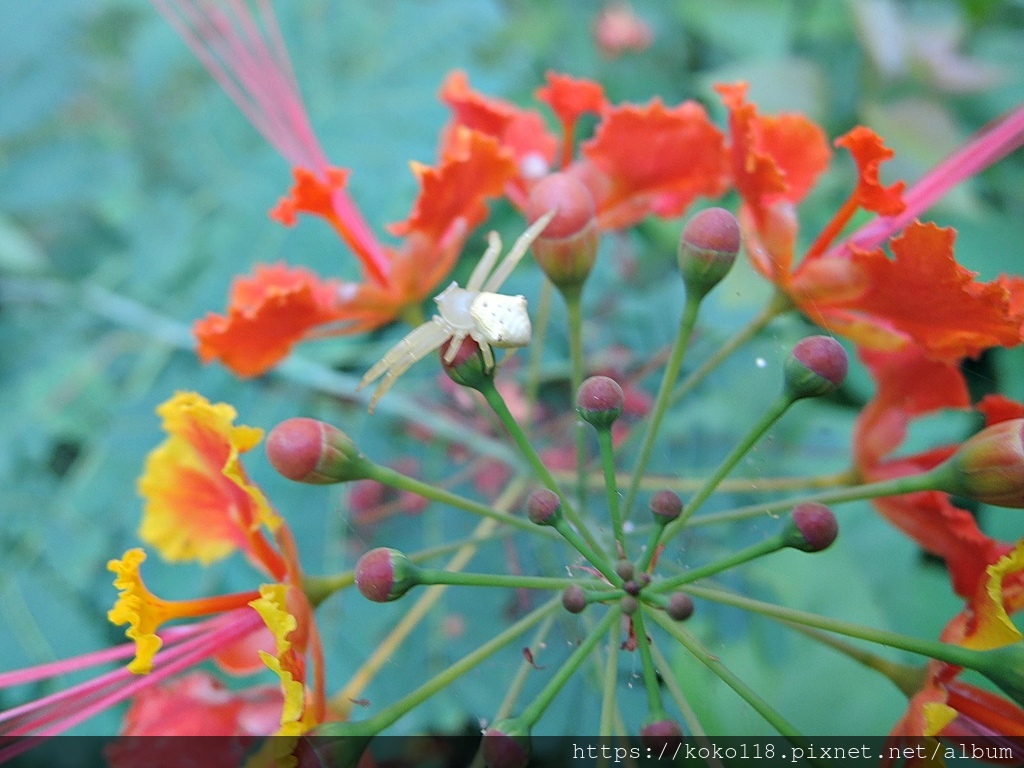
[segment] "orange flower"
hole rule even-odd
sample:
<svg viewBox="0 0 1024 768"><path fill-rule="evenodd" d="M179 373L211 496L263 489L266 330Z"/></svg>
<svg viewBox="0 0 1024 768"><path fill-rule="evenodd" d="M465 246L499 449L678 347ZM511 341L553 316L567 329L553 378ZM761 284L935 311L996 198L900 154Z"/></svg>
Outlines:
<svg viewBox="0 0 1024 768"><path fill-rule="evenodd" d="M830 155L823 132L803 116L762 117L746 99L746 84L717 86L730 113L732 179L743 200L741 219L748 251L755 268L776 285L802 312L824 327L871 349L892 350L913 343L935 360L955 361L995 345L1015 346L1024 338L1024 281L1010 277L983 284L953 260L954 231L911 220L944 191L985 166L959 152L942 166L940 177L930 174L905 195L902 181L886 186L879 181L879 166L893 154L871 130L857 126L834 143L850 151L858 170L858 181L848 199L810 247L798 265L794 265L797 230L795 208L827 166ZM1006 119L1008 130L994 128L971 143L972 150L989 164L1023 142L1024 108ZM847 243L829 248L860 209L877 214L887 225L854 235ZM901 229L904 234L891 241L892 260L877 246Z"/></svg>
<svg viewBox="0 0 1024 768"><path fill-rule="evenodd" d="M960 668L933 660L927 664L925 682L921 689L912 695L907 710L892 729L891 737L943 737L955 739L983 737L1024 737L1024 709L1000 695L959 680ZM971 647L978 633L970 630L970 607L949 622L939 637L944 642ZM1017 561L1015 568L1019 571L1023 564Z"/></svg>
<svg viewBox="0 0 1024 768"><path fill-rule="evenodd" d="M1020 641L1021 636L1008 616L1024 607L1024 541L1014 545L991 538L980 530L973 515L955 506L946 494L928 491L874 500L877 510L929 552L943 559L948 569L953 590L965 600L965 608L946 627L939 639L976 649L994 648ZM890 457L904 441L911 420L947 408L963 409L970 405L966 384L957 364L927 359L921 349L909 346L894 352L861 351L861 356L877 382L877 394L858 419L854 445L857 468L866 482L924 472L946 459L956 448L952 445L905 457ZM934 660L928 664L924 687L912 697L908 710L893 729L892 736L969 736L1024 735L1024 710L1006 699L956 679L961 669ZM990 425L1024 416L1024 405L999 396L987 396L976 406Z"/></svg>
<svg viewBox="0 0 1024 768"><path fill-rule="evenodd" d="M691 101L669 108L656 99L644 106L629 105L609 106L598 83L548 72L547 85L536 93L558 117L563 130L560 166L583 182L594 196L600 228L616 229L632 225L651 213L661 216L679 216L699 196L716 196L724 192L728 181L723 137L699 104ZM558 140L547 132L539 115L472 90L464 73L455 71L446 79L440 97L454 112L449 134L459 125L487 133L512 151L518 162L518 175L505 191L511 201L522 209L531 187L552 170ZM577 119L588 111L601 115L594 136L580 147L582 157L569 164Z"/></svg>
<svg viewBox="0 0 1024 768"><path fill-rule="evenodd" d="M156 631L167 621L221 613L251 606L270 631L273 654L260 647L251 630L236 643L218 649L226 669L237 672L251 671L255 654L280 677L283 693L279 734L295 736L323 720L326 712L322 649L311 606L302 589L303 575L290 530L270 507L261 490L249 480L239 458L262 439L262 430L234 425L235 410L227 404L211 404L196 393L178 393L158 409L170 437L149 455L139 488L146 501L141 536L168 559L209 562L241 549L273 582L250 592L181 601L165 600L153 594L143 582L140 567L147 557L143 549L129 549L120 560L111 560L108 566L117 576L118 600L107 616L116 625L128 625L126 635L136 643L136 655L128 669L137 674L149 673L163 641ZM307 694L308 659L313 669L311 688ZM273 534L273 545L263 531Z"/></svg>
<svg viewBox="0 0 1024 768"><path fill-rule="evenodd" d="M498 195L515 174L515 156L492 140L457 130L445 147L435 168L412 164L422 187L410 218L389 228L405 240L392 247L379 241L346 191L348 171L330 165L311 128L270 4L185 3L180 0L154 0L158 8L257 129L293 167L295 186L271 211L271 217L290 227L301 213L326 219L358 259L364 279L356 284L322 279L307 270L279 265L256 268L252 276L239 278L233 286L226 315L212 313L194 325L200 358L206 363L216 358L241 377L265 373L286 356L295 344L316 335L357 333L386 325L421 303L451 270L470 231L487 215L483 200ZM508 132L511 142L519 128Z"/></svg>

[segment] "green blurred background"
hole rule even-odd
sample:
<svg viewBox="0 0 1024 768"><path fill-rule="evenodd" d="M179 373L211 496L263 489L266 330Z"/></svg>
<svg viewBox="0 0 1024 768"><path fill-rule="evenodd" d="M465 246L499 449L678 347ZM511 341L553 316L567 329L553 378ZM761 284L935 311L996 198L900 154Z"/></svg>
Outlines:
<svg viewBox="0 0 1024 768"><path fill-rule="evenodd" d="M0 671L100 649L124 638L104 617L115 596L105 562L136 544L140 505L134 486L146 453L162 440L154 408L182 388L234 404L242 423L268 428L287 417L313 414L339 424L384 464L412 455L423 478L439 481L452 471L443 447L413 438L405 415L428 412L418 403L438 397L433 366L416 366L370 420L352 397L355 380L404 330L307 344L280 373L241 382L217 365L202 367L191 351L188 323L210 311L222 311L231 279L259 262L283 260L330 276L357 277L355 262L324 223L309 220L289 231L265 216L290 183L290 169L247 123L156 12L144 0L64 0L0 5ZM598 52L591 31L600 3L474 0L291 1L277 10L313 124L332 162L352 169L350 191L375 229L406 216L417 189L408 160L432 163L446 113L435 94L447 71L463 68L476 88L529 107L547 69L600 80L612 101L701 99L722 124L712 83L745 79L762 111L797 110L815 118L835 137L860 121L876 129L898 153L886 176L912 181L975 130L1024 98L1024 2L814 2L810 0L636 0L635 9L655 32L651 48L610 60ZM863 506L844 512L842 546L813 559L789 553L742 570L726 582L746 594L931 638L960 607L940 570ZM736 611L703 605L694 625L716 653L807 734L886 733L906 705L901 693L832 652ZM586 327L589 352L624 346L642 355L670 342L683 291L668 275L680 222L651 222L609 242L587 297L594 320ZM810 328L794 320L777 324L668 421L657 471L708 471L764 405L786 348ZM248 469L296 531L308 571L349 568L363 548L382 543L412 549L468 531L472 524L434 506L418 517L399 516L371 529L351 526L345 490L299 487L277 478L258 449L247 460ZM1024 163L1019 153L952 194L929 217L959 230L958 259L987 278L1024 266ZM781 425L738 471L744 475L801 475L845 468L850 425L872 385L856 370L841 400L811 404ZM451 591L416 643L407 644L367 693L372 706L395 699L425 670L437 670L494 632L510 596ZM373 606L351 591L323 607L330 684L341 685L407 606ZM396 732L459 728L491 716L519 655L514 649L461 681L434 705L401 721ZM695 662L679 654L674 660L709 732L766 733L768 727ZM698 361L758 310L768 291L744 264L711 303L691 359ZM171 598L253 587L254 572L238 557L208 569L147 563L146 578L156 592ZM1024 397L1024 354L1018 350L988 355L971 368L976 389ZM827 219L853 183L848 161L841 157L801 210L805 237ZM767 528L749 524L685 536L684 553L701 562L756 540ZM914 431L913 445L936 444L971 429L968 418L931 419ZM543 721L546 733L574 733L593 711L564 704ZM986 531L1016 541L1023 530L1016 512L983 511ZM544 360L554 386L564 379L564 333L555 330ZM624 659L622 694L643 715L638 660ZM493 206L492 225L511 237L522 229L516 213L503 203ZM0 709L55 689L45 683L0 694ZM78 733L115 733L120 711L91 720ZM539 275L526 266L510 285L535 299ZM500 568L508 552L492 544L475 565ZM584 678L572 686L597 710L597 698ZM467 254L483 251L482 230L468 243ZM633 266L630 291L621 291L625 263Z"/></svg>

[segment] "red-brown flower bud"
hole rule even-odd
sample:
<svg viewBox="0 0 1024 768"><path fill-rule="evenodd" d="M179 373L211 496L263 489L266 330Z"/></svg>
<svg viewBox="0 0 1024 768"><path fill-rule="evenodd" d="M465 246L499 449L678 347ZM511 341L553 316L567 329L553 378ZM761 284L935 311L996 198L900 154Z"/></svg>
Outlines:
<svg viewBox="0 0 1024 768"><path fill-rule="evenodd" d="M440 356L443 370L450 379L459 385L478 390L487 381L493 378L494 369L487 367L481 350L476 341L471 338L466 337L451 362L447 362L445 358L451 344L451 340L444 343L440 349Z"/></svg>
<svg viewBox="0 0 1024 768"><path fill-rule="evenodd" d="M737 220L730 212L720 208L711 208L700 212L691 218L682 231L678 253L678 262L688 295L696 299L701 299L721 281L732 267L740 247L740 230Z"/></svg>
<svg viewBox="0 0 1024 768"><path fill-rule="evenodd" d="M625 400L621 386L609 377L603 376L594 376L583 381L577 393L577 411L582 418L597 429L608 429L622 413Z"/></svg>
<svg viewBox="0 0 1024 768"><path fill-rule="evenodd" d="M367 478L372 464L363 456L354 443L344 432L324 422L309 418L294 418L282 422L271 431L266 444L266 453L271 464L280 474L294 481L310 484L331 484Z"/></svg>
<svg viewBox="0 0 1024 768"><path fill-rule="evenodd" d="M846 376L848 368L848 355L840 343L830 336L817 335L805 338L795 345L784 367L784 378L786 390L794 400L802 398L822 396L833 392L841 386Z"/></svg>
<svg viewBox="0 0 1024 768"><path fill-rule="evenodd" d="M530 735L529 728L515 718L507 718L496 722L484 732L481 746L485 764L490 768L525 768L530 762Z"/></svg>
<svg viewBox="0 0 1024 768"><path fill-rule="evenodd" d="M695 607L693 599L687 594L682 592L675 592L669 598L666 608L666 612L674 621L684 621L694 614Z"/></svg>
<svg viewBox="0 0 1024 768"><path fill-rule="evenodd" d="M653 754L666 754L674 755L677 748L682 742L683 732L681 726L675 721L669 718L649 723L642 728L640 732L641 740Z"/></svg>
<svg viewBox="0 0 1024 768"><path fill-rule="evenodd" d="M662 490L655 493L651 499L649 506L654 517L656 523L664 525L679 517L682 511L683 505L679 496L670 490Z"/></svg>
<svg viewBox="0 0 1024 768"><path fill-rule="evenodd" d="M832 510L823 504L812 502L795 505L791 514L790 526L786 532L786 545L807 552L817 552L828 548L838 537L838 522Z"/></svg>
<svg viewBox="0 0 1024 768"><path fill-rule="evenodd" d="M562 603L564 608L571 613L576 614L581 613L586 607L588 603L584 590L580 587L576 585L568 586L563 592L562 597Z"/></svg>
<svg viewBox="0 0 1024 768"><path fill-rule="evenodd" d="M989 426L965 441L954 454L934 471L940 476L941 490L997 506L1013 508L1024 508L1024 419L1013 419Z"/></svg>
<svg viewBox="0 0 1024 768"><path fill-rule="evenodd" d="M389 602L397 599L418 583L417 573L418 569L405 554L397 550L388 548L377 548L366 553L358 560L355 570L355 583L360 592L368 599L375 602Z"/></svg>
<svg viewBox="0 0 1024 768"><path fill-rule="evenodd" d="M563 291L578 291L586 280L595 261L598 247L598 233L595 204L592 195L585 185L575 178L563 173L552 173L537 183L531 191L527 205L527 217L532 223L552 209L558 212L533 244L534 258L554 285Z"/></svg>
<svg viewBox="0 0 1024 768"><path fill-rule="evenodd" d="M530 520L537 525L548 526L556 524L561 517L561 501L555 493L547 489L540 489L530 495L527 502L527 513Z"/></svg>

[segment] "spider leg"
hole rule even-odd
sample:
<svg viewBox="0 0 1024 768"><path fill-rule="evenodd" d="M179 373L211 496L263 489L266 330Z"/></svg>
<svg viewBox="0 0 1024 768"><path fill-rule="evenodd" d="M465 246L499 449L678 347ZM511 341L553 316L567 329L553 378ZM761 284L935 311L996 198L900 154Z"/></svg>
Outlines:
<svg viewBox="0 0 1024 768"><path fill-rule="evenodd" d="M377 379L383 377L370 402L369 411L372 413L378 401L391 387L397 378L419 360L444 343L450 334L438 323L430 320L412 331L388 351L383 358L366 372L358 387L363 387Z"/></svg>
<svg viewBox="0 0 1024 768"><path fill-rule="evenodd" d="M552 209L535 221L516 241L505 258L497 267L485 283L482 290L486 292L496 292L512 272L518 263L528 251L533 242L543 231L556 213L558 209Z"/></svg>
<svg viewBox="0 0 1024 768"><path fill-rule="evenodd" d="M464 331L458 331L451 336L452 340L444 356L444 361L446 364L450 364L458 353L467 335Z"/></svg>
<svg viewBox="0 0 1024 768"><path fill-rule="evenodd" d="M502 245L500 237L496 231L488 233L488 246L477 265L472 272L466 285L466 290L479 291L500 256Z"/></svg>
<svg viewBox="0 0 1024 768"><path fill-rule="evenodd" d="M495 366L495 359L490 345L484 341L479 341L478 344L481 350L486 368L491 371Z"/></svg>
<svg viewBox="0 0 1024 768"><path fill-rule="evenodd" d="M439 348L448 338L447 332L438 325L431 322L420 327L424 332L418 341L418 347L408 349L406 357L398 360L393 365L383 376L368 405L368 412L373 413L378 402L393 385L397 379L415 363L435 349Z"/></svg>

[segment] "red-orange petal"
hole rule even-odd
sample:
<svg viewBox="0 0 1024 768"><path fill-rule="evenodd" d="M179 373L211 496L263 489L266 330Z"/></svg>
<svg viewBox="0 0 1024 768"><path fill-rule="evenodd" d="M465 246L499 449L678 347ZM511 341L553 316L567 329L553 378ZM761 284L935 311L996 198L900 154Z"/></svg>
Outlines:
<svg viewBox="0 0 1024 768"><path fill-rule="evenodd" d="M881 163L892 158L894 154L893 150L885 146L881 138L873 131L863 126L858 126L836 140L834 145L846 148L852 155L858 169L858 181L854 194L857 203L861 208L885 216L900 214L906 207L902 195L905 185L904 181L898 181L887 187L881 184L879 177L879 167Z"/></svg>
<svg viewBox="0 0 1024 768"><path fill-rule="evenodd" d="M500 195L505 186L516 174L516 165L509 152L493 137L474 130L459 129L436 167L414 166L421 185L421 191L409 217L388 227L389 231L396 236L406 236L415 231L440 244L457 221L469 231L484 220L488 212L483 200ZM420 265L425 271L430 265Z"/></svg>
<svg viewBox="0 0 1024 768"><path fill-rule="evenodd" d="M232 692L208 672L196 671L157 686L143 687L134 698L126 714L122 731L122 736L264 736L277 730L284 697L277 686L260 686ZM202 743L204 752L196 756L201 763L212 759L208 752L211 746L238 752L235 759L223 764L237 764L246 754L246 745L226 739L206 739ZM116 761L116 765L134 765L151 764L152 754L147 754L147 759L137 763ZM145 747L148 751L153 745L146 739ZM175 740L174 748L185 746ZM125 757L123 751L114 751L120 757ZM129 739L124 742L140 742L144 740ZM110 745L117 747L121 740Z"/></svg>
<svg viewBox="0 0 1024 768"><path fill-rule="evenodd" d="M572 125L583 115L589 113L601 113L607 105L604 89L599 83L590 80L577 78L549 71L546 75L547 85L538 88L535 93L537 99L548 105L563 124Z"/></svg>
<svg viewBox="0 0 1024 768"><path fill-rule="evenodd" d="M826 326L841 331L858 342L874 348L892 347L909 341L921 347L934 359L953 361L975 356L991 346L1014 346L1022 342L1022 313L1014 310L1011 291L1001 282L982 283L975 280L976 274L955 263L953 251L955 233L952 229L914 222L890 245L895 259L889 259L881 249L870 251L853 250L850 259L866 276L866 289L861 295L817 307Z"/></svg>
<svg viewBox="0 0 1024 768"><path fill-rule="evenodd" d="M703 107L695 102L687 102L669 109L656 98L645 106L625 105L607 110L593 138L583 145L582 151L590 170L584 170L579 176L591 189L598 207L598 225L605 229L621 228L634 223L651 213L661 216L679 216L699 195L716 196L724 192L727 176L723 135L710 121Z"/></svg>
<svg viewBox="0 0 1024 768"><path fill-rule="evenodd" d="M745 203L753 209L756 218L760 219L760 210L781 198L795 203L804 197L827 166L831 155L825 132L811 120L801 115L785 114L772 117L759 115L756 106L746 101L748 84L742 83L715 85L730 115L730 156L733 181Z"/></svg>
<svg viewBox="0 0 1024 768"><path fill-rule="evenodd" d="M272 218L287 226L294 226L298 212L321 216L334 224L337 217L332 198L334 192L344 188L347 182L348 170L330 167L326 173L326 178L321 178L314 171L304 168L298 167L293 170L295 183L287 196L283 197L269 213Z"/></svg>
<svg viewBox="0 0 1024 768"><path fill-rule="evenodd" d="M204 363L217 359L240 376L255 376L266 372L287 355L295 344L302 340L313 327L345 317L338 307L338 291L341 284L336 281L325 281L308 270L277 264L270 266L257 266L252 277L237 277L232 287L227 316L211 314L193 324L198 354Z"/></svg>
<svg viewBox="0 0 1024 768"><path fill-rule="evenodd" d="M1024 405L999 394L986 395L975 407L985 416L987 426L1010 420L1024 417Z"/></svg>
<svg viewBox="0 0 1024 768"><path fill-rule="evenodd" d="M910 419L946 408L957 409L967 408L970 404L967 384L957 364L928 359L921 350L911 345L898 350L884 352L860 349L859 356L870 371L877 387L875 397L863 410L857 421L854 439L854 456L856 465L862 473L867 474L904 441Z"/></svg>
<svg viewBox="0 0 1024 768"><path fill-rule="evenodd" d="M558 140L548 132L541 116L535 112L522 109L507 101L485 96L471 88L466 73L456 70L447 75L440 92L440 98L453 112L454 122L442 142L442 147L447 147L452 140L454 126L461 126L490 136L512 152L519 172L526 179L537 178L550 168L558 147ZM516 195L525 196L525 185L517 184Z"/></svg>

